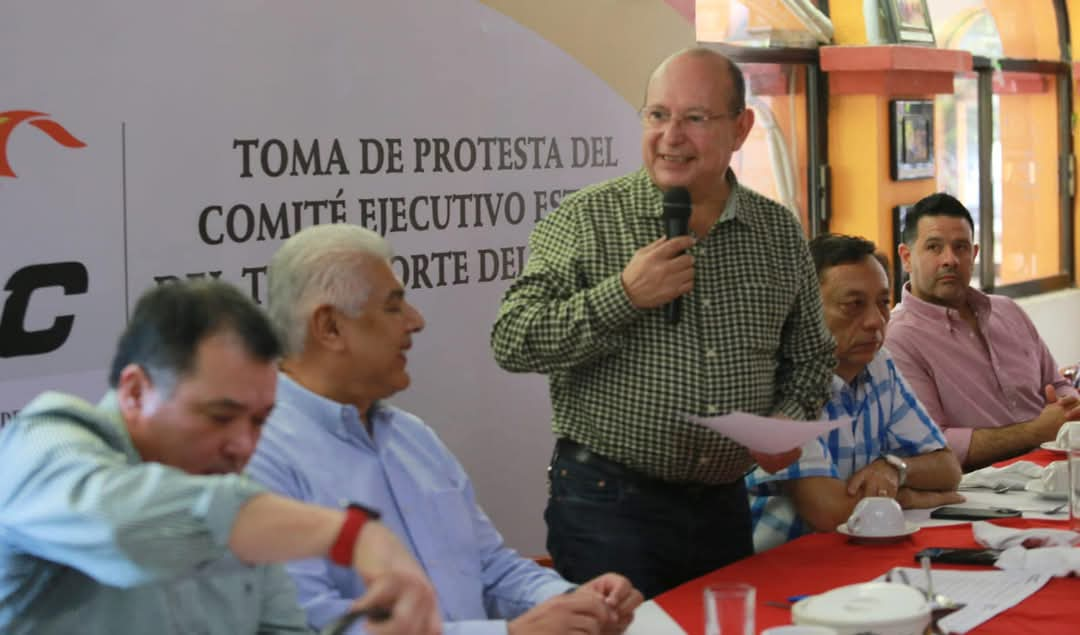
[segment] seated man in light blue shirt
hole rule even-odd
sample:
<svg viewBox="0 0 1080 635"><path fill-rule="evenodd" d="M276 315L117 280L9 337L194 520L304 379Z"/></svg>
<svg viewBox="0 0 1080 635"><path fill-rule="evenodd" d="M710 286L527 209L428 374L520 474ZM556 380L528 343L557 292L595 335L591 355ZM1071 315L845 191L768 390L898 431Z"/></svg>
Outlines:
<svg viewBox="0 0 1080 635"><path fill-rule="evenodd" d="M903 508L932 507L964 500L955 491L961 476L959 463L946 444L943 435L921 405L882 345L889 316L889 288L886 267L872 242L856 237L826 234L811 240L810 251L816 266L826 322L835 339L837 363L825 412L830 420L851 416L851 426L842 426L804 446L801 459L773 475L759 468L746 477L751 506L755 551L760 552L812 531L833 531L848 518L857 502L865 496L894 496Z"/></svg>
<svg viewBox="0 0 1080 635"><path fill-rule="evenodd" d="M96 407L73 396L52 392L36 397L0 434L0 627L4 635L71 633L89 634L240 635L309 632L288 576L275 562L333 554L371 582L369 604L391 609L390 620L372 628L381 634L435 634L440 628L434 592L418 565L385 527L349 512L304 504L273 494L238 474L254 449L262 423L274 405L276 362L280 348L272 326L258 307L234 288L221 282L175 283L152 289L141 298L117 347L109 377L112 388Z"/></svg>
<svg viewBox="0 0 1080 635"><path fill-rule="evenodd" d="M434 432L418 418L381 400L409 386L405 355L425 321L405 299L403 288L390 267L389 245L375 233L354 225L337 224L307 228L286 241L272 259L269 269L269 312L285 341L286 353L280 366L278 400L248 470L254 478L281 493L324 505L348 498L382 510L382 521L406 542L435 585L447 633L618 633L625 629L642 597L623 577L608 573L578 588L506 547L499 533L479 506L467 474ZM365 591L365 583L352 572L318 559L288 565L311 624L320 628Z"/></svg>

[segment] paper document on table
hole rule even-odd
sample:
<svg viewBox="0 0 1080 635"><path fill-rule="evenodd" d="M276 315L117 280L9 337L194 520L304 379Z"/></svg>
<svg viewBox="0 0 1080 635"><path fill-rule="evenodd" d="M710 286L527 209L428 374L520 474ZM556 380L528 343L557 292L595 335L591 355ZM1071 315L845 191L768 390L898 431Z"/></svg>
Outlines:
<svg viewBox="0 0 1080 635"><path fill-rule="evenodd" d="M1051 575L1022 571L980 570L971 571L934 569L931 574L935 593L943 595L958 603L966 604L964 608L941 619L938 624L943 632L963 634L1002 612L1016 605L1040 589L1050 579ZM902 569L911 585L925 591L926 579L921 569L909 568L895 568L893 572ZM897 583L898 577L894 573L892 580ZM881 576L877 580L885 580L887 576Z"/></svg>
<svg viewBox="0 0 1080 635"><path fill-rule="evenodd" d="M765 453L774 454L785 452L801 446L812 439L843 425L850 425L852 418L846 417L831 421L827 420L807 421L759 416L740 412L734 412L718 417L707 417L689 416L689 420L710 428L752 450Z"/></svg>
<svg viewBox="0 0 1080 635"><path fill-rule="evenodd" d="M679 626L677 622L656 603L651 600L643 603L635 610L633 620L623 635L686 635L685 631Z"/></svg>

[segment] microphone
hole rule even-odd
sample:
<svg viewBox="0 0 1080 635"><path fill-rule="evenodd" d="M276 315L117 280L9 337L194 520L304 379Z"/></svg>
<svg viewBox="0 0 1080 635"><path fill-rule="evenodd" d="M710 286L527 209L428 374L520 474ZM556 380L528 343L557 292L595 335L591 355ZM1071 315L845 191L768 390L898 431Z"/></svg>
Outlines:
<svg viewBox="0 0 1080 635"><path fill-rule="evenodd" d="M688 224L691 213L691 199L689 191L684 187L673 187L664 193L663 200L663 211L662 215L666 237L670 238L688 235ZM681 316L681 305L682 299L680 295L664 306L665 321L670 324L677 324Z"/></svg>

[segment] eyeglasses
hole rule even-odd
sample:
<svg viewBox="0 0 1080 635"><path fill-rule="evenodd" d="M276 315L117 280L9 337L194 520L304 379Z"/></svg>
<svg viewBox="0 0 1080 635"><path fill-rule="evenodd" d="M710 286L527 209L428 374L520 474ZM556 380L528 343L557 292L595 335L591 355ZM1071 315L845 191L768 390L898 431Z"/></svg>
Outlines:
<svg viewBox="0 0 1080 635"><path fill-rule="evenodd" d="M738 117L743 111L728 113L718 113L714 114L702 111L690 111L675 117L668 109L646 106L639 111L639 117L644 127L654 129L663 127L672 122L683 124L694 129L705 129L713 122L721 119Z"/></svg>

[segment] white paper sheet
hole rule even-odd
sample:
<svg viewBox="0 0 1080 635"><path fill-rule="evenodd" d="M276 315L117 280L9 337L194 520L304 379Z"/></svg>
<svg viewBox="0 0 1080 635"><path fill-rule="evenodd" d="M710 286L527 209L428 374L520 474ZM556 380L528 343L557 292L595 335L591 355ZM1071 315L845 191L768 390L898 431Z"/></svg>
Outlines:
<svg viewBox="0 0 1080 635"><path fill-rule="evenodd" d="M1020 571L982 570L969 571L940 569L932 571L934 592L945 596L956 602L966 604L964 608L939 620L940 629L947 633L963 634L1002 612L1021 602L1044 586L1051 576L1044 574ZM925 590L926 580L921 569L911 568L896 568L891 571L903 570L912 586ZM901 582L900 578L894 573L892 582ZM884 575L877 580L886 580Z"/></svg>
<svg viewBox="0 0 1080 635"><path fill-rule="evenodd" d="M674 619L654 602L650 600L641 604L635 611L634 619L623 635L686 635L685 631L676 623Z"/></svg>
<svg viewBox="0 0 1080 635"><path fill-rule="evenodd" d="M765 453L774 454L785 452L801 446L812 439L843 425L850 425L852 420L849 416L832 421L825 420L811 421L793 420L760 416L739 412L733 412L719 417L705 417L689 416L689 420L714 430L752 450Z"/></svg>

